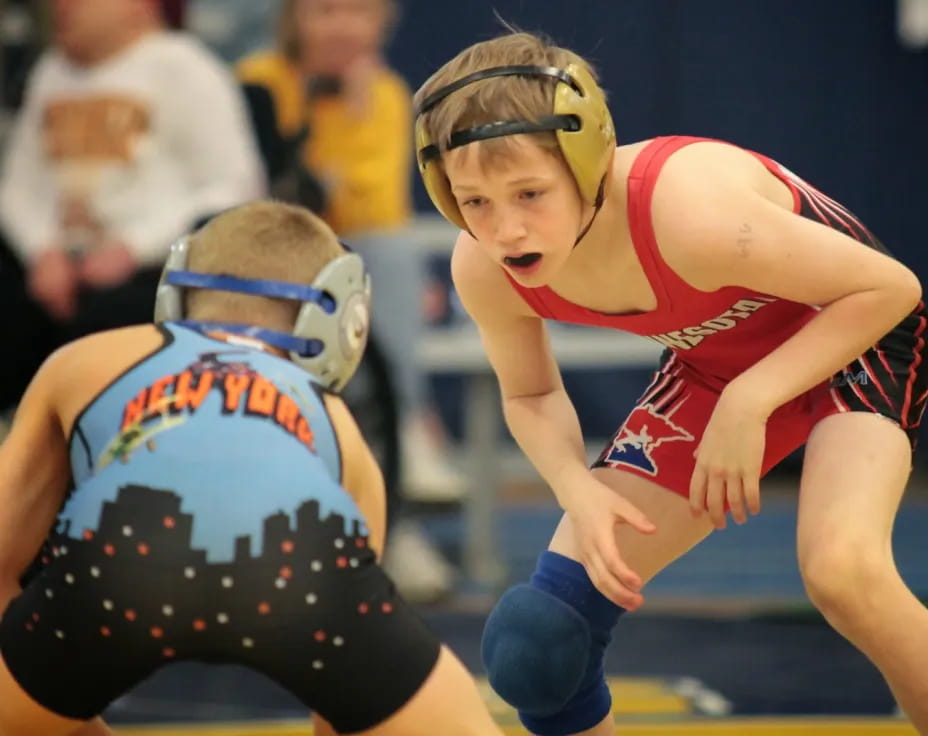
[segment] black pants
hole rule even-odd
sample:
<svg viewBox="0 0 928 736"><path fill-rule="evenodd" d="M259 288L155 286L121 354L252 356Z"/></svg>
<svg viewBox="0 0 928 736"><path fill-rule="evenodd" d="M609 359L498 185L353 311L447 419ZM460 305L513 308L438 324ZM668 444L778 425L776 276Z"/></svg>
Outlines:
<svg viewBox="0 0 928 736"><path fill-rule="evenodd" d="M25 270L6 242L0 238L0 346L0 411L7 410L16 404L36 371L47 356L61 345L94 332L152 321L155 292L161 268L142 268L125 284L105 289L84 289L79 293L76 315L66 323L55 320L29 295Z"/></svg>

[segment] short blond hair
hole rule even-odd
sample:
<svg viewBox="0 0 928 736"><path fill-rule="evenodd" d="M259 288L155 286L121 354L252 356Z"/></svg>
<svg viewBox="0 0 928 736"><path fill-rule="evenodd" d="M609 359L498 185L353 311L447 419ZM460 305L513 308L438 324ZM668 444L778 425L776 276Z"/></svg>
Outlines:
<svg viewBox="0 0 928 736"><path fill-rule="evenodd" d="M431 142L443 151L447 149L452 134L456 131L498 121L519 120L537 122L541 117L552 114L557 80L549 77L514 76L494 77L478 81L454 92L422 115L421 121ZM522 31L513 30L507 34L469 46L435 72L414 95L414 106L418 110L429 95L469 74L493 67L525 65L565 68L572 63L583 67L597 80L595 71L587 61L573 51L556 45L546 37ZM481 154L487 156L505 155L512 143L509 136L484 140L481 144ZM543 147L560 155L555 132L548 131L529 134Z"/></svg>
<svg viewBox="0 0 928 736"><path fill-rule="evenodd" d="M307 209L300 206L271 200L259 200L225 211L212 219L190 238L187 266L191 271L247 278L280 281L307 285L312 283L325 265L346 252L329 225ZM292 329L300 305L295 301L220 291L194 289L186 294L186 311L188 318L200 321L238 322L280 329Z"/></svg>

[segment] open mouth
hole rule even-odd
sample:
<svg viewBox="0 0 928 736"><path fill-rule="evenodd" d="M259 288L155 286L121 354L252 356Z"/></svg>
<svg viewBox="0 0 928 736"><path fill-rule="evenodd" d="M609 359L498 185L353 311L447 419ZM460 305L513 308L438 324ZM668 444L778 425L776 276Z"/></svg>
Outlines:
<svg viewBox="0 0 928 736"><path fill-rule="evenodd" d="M518 268L524 268L534 265L541 257L540 253L534 252L536 253L528 253L517 256L506 256L504 259L505 264L511 266Z"/></svg>

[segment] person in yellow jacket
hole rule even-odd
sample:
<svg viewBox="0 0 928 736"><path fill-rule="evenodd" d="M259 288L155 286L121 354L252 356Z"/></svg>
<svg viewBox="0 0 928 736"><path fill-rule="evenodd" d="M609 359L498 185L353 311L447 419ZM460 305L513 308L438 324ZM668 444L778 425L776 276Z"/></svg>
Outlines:
<svg viewBox="0 0 928 736"><path fill-rule="evenodd" d="M285 0L280 13L277 48L251 54L237 64L238 77L247 88L264 90L263 104L270 104L276 132L284 140L299 141L298 159L305 169L320 180L325 198L320 213L335 231L343 235L402 228L411 218L411 93L405 81L383 61L382 48L396 11L392 0L366 0L346 2L323 0ZM264 140L270 131L259 131Z"/></svg>
<svg viewBox="0 0 928 736"><path fill-rule="evenodd" d="M426 280L423 259L405 229L412 219L411 191L413 166L411 93L402 77L387 65L383 52L399 13L395 0L282 0L278 21L276 48L250 54L237 63L237 75L244 88L275 197L297 201L317 212L363 257L373 282L373 334L388 363L398 399L402 495L410 501L456 501L462 497L466 481L447 462L439 441L441 426L432 410L425 374L416 359L416 341L423 327L422 294ZM409 520L401 518L392 527L385 562L405 596L414 601L431 601L449 592L452 570Z"/></svg>

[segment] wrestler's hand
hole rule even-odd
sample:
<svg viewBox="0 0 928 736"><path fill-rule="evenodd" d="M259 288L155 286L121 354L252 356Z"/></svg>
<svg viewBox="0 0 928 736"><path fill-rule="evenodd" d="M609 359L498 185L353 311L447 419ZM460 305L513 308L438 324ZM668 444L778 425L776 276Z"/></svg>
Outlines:
<svg viewBox="0 0 928 736"><path fill-rule="evenodd" d="M629 568L620 555L614 528L619 524L628 524L641 533L650 534L657 529L636 507L590 473L582 482L573 484L565 508L572 525L580 551L580 560L598 591L616 604L630 610L635 610L644 602L640 591L643 584L639 575Z"/></svg>
<svg viewBox="0 0 928 736"><path fill-rule="evenodd" d="M125 244L115 241L109 241L97 247L88 250L81 260L80 277L82 282L94 288L102 289L118 286L126 282L133 276L137 269L137 264L134 257L129 249Z"/></svg>
<svg viewBox="0 0 928 736"><path fill-rule="evenodd" d="M65 321L70 319L76 311L77 297L77 275L75 266L71 258L61 248L49 247L33 261L28 271L28 289L33 298L41 304L51 316L58 320Z"/></svg>
<svg viewBox="0 0 928 736"><path fill-rule="evenodd" d="M707 511L715 527L722 530L726 525L726 501L734 519L739 524L747 522L748 512L756 515L760 510L760 496L759 483L765 447L766 415L753 411L742 402L734 400L723 392L711 416L695 453L696 463L691 480L689 494L690 504L694 517L698 517Z"/></svg>

